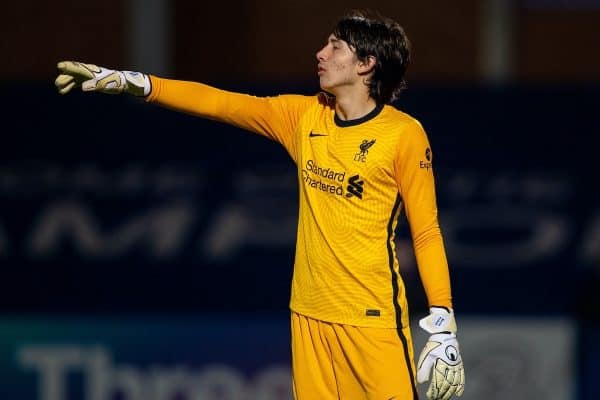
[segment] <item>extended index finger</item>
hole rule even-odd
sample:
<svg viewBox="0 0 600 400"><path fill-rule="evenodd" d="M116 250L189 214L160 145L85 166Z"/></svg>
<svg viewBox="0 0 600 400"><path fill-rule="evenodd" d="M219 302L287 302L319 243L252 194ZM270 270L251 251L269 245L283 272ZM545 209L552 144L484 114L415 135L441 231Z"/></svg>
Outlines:
<svg viewBox="0 0 600 400"><path fill-rule="evenodd" d="M57 64L57 68L64 74L73 76L77 81L86 80L94 78L94 73L100 73L100 68L95 65L91 64L87 64L73 61L62 61Z"/></svg>

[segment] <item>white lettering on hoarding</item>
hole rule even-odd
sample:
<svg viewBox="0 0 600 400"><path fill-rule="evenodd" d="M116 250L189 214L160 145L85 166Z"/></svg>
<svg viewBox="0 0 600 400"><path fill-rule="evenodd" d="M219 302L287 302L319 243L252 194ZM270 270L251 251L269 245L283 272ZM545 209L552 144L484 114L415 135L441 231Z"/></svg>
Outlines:
<svg viewBox="0 0 600 400"><path fill-rule="evenodd" d="M29 247L32 253L38 257L48 256L61 247L64 241L69 241L80 254L89 257L114 257L122 255L141 243L146 246L148 252L157 258L164 258L179 252L185 238L195 219L195 213L192 207L184 203L177 203L155 208L142 215L133 217L128 221L111 231L102 230L99 222L90 210L81 203L54 203L43 213L35 225L29 243Z"/></svg>
<svg viewBox="0 0 600 400"><path fill-rule="evenodd" d="M73 251L84 259L106 260L139 253L153 260L174 260L180 257L196 257L203 260L227 262L246 248L293 248L297 226L296 179L293 175L270 170L259 173L246 170L233 175L234 193L213 209L204 209L195 196L208 191L204 177L195 179L193 170L170 167L155 170L133 166L110 172L105 171L96 166L81 166L73 170L49 168L0 169L0 194L5 197L34 198L41 196L42 202L32 214L34 219L19 219L19 227L25 227L23 236L11 227L10 217L0 221L0 257L14 256L42 260L61 258L63 250ZM445 199L440 210L440 220L453 264L457 266L497 268L534 265L570 251L581 263L595 265L600 257L600 219L597 208L577 219L573 218L575 187L572 181L558 172L498 172L491 174L460 169L439 180L439 190ZM336 183L343 173L309 163L310 173ZM142 211L127 211L128 202L134 198L144 206ZM55 200L54 194L84 193L67 201ZM106 199L116 203L115 211L98 202Z"/></svg>
<svg viewBox="0 0 600 400"><path fill-rule="evenodd" d="M289 367L279 366L270 366L258 372L253 379L248 379L239 371L229 365L206 365L200 370L194 370L182 365L177 365L169 368L162 366L152 366L146 371L133 365L114 365L111 354L105 347L61 346L23 346L18 352L17 361L24 368L33 370L39 374L38 400L65 400L69 382L69 372L78 371L84 373L85 391L85 400L111 400L117 396L122 400L171 400L175 398L183 400L292 400L291 375Z"/></svg>

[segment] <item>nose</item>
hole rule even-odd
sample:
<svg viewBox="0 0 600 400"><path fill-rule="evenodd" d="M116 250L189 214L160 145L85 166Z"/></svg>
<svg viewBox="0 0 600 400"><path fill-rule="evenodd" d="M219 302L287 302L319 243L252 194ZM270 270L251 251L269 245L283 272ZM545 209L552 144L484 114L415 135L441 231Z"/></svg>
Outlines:
<svg viewBox="0 0 600 400"><path fill-rule="evenodd" d="M325 46L316 53L316 57L318 61L324 61L326 58L325 54L326 46Z"/></svg>

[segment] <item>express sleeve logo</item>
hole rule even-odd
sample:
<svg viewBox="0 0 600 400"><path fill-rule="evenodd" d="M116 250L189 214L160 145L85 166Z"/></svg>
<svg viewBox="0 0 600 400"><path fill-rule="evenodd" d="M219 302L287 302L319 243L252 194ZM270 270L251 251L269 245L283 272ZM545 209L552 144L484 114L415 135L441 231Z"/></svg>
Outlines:
<svg viewBox="0 0 600 400"><path fill-rule="evenodd" d="M425 151L425 157L426 161L421 160L419 164L420 168L422 169L426 169L428 170L432 168L432 153L430 148L428 146Z"/></svg>

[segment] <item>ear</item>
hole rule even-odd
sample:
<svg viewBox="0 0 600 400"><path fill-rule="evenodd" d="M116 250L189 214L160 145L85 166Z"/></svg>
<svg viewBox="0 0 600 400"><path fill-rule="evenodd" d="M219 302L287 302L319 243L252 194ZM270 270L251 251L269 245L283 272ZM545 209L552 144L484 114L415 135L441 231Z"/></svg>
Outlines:
<svg viewBox="0 0 600 400"><path fill-rule="evenodd" d="M363 61L359 61L358 64L358 71L359 75L364 75L368 74L372 72L376 64L376 58L373 56L367 56L367 58Z"/></svg>

